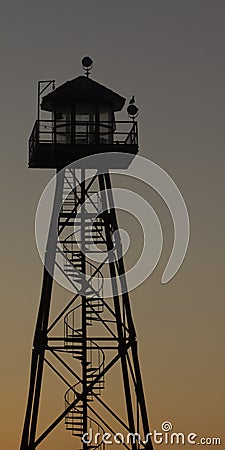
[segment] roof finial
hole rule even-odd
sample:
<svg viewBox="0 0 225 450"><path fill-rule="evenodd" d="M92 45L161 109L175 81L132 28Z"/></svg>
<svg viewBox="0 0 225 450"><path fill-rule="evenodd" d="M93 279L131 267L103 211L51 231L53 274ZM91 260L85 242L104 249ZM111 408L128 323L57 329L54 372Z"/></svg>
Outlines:
<svg viewBox="0 0 225 450"><path fill-rule="evenodd" d="M88 78L90 74L90 70L92 69L93 65L93 60L88 56L86 56L82 58L82 66L86 73L87 78Z"/></svg>

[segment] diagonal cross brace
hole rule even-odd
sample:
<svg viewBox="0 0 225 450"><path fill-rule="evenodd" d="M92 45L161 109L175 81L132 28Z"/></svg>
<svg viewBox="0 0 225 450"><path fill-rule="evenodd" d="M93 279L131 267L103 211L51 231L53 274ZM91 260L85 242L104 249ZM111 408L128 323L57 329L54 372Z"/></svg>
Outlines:
<svg viewBox="0 0 225 450"><path fill-rule="evenodd" d="M61 421L79 401L83 399L92 389L97 382L101 379L103 375L105 375L114 364L120 359L121 355L121 350L110 362L95 379L91 384L87 386L87 387L81 394L77 392L77 398L62 412L42 434L34 443L32 449L37 447L48 435ZM131 347L132 343L132 341L128 342L124 348L124 354L126 354L127 350Z"/></svg>

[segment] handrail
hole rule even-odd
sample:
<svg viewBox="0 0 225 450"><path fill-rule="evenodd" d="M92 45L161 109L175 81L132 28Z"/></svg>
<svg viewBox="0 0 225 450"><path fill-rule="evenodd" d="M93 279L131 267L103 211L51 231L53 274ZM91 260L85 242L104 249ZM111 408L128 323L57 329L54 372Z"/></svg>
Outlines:
<svg viewBox="0 0 225 450"><path fill-rule="evenodd" d="M45 143L58 144L80 144L78 145L87 144L106 144L116 145L121 144L125 145L132 144L138 144L137 133L137 121L117 121L113 123L109 121L102 121L98 122L92 121L67 121L59 119L60 120L36 120L29 141L30 156L32 155L33 151L37 144Z"/></svg>

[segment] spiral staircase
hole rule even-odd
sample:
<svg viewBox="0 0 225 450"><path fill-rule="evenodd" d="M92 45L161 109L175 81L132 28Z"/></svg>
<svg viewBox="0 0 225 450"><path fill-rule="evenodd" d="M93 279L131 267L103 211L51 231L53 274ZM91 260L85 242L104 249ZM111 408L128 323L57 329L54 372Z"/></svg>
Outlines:
<svg viewBox="0 0 225 450"><path fill-rule="evenodd" d="M102 296L103 284L103 276L97 265L93 264L87 260L85 262L85 275L82 273L83 255L82 251L77 247L79 229L61 242L64 255L64 270L65 274L76 286L77 292L80 293L80 303L74 308L70 310L64 318L64 345L65 351L71 354L74 359L80 362L81 366L86 365L86 377L87 387L92 383L92 387L86 398L87 403L92 402L95 395L100 396L105 386L105 381L104 376L98 377L104 369L105 359L105 353L94 339L89 337L86 352L86 357L84 361L83 342L82 311L82 299L81 292L85 284L85 292L86 304L85 309L87 333L89 328L97 322L102 320L102 315L104 312L104 304ZM84 405L81 400L73 407L71 407L65 418L66 429L70 431L73 436L82 437L84 433ZM97 218L92 224L92 229L87 219L87 224L83 229L83 241L86 246L93 243L97 245L103 243L103 222L101 218ZM77 399L77 394L82 393L83 387L82 381L79 381L67 390L65 394L65 410ZM103 436L105 432L101 425L96 421L94 417L87 415L87 430L93 429L93 435ZM99 437L97 441L91 443L87 448L104 450L105 445ZM72 204L74 204L70 194L65 201L63 206L65 211ZM95 207L97 210L98 206L96 201ZM99 379L95 382L96 376Z"/></svg>

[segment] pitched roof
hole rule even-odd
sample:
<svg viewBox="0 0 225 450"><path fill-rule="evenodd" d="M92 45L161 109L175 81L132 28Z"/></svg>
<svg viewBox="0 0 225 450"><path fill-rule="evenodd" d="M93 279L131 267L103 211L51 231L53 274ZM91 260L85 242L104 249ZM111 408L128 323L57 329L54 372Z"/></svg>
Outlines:
<svg viewBox="0 0 225 450"><path fill-rule="evenodd" d="M43 97L41 107L43 110L52 111L55 105L68 103L69 104L78 101L85 101L97 103L107 103L111 104L114 111L120 111L123 107L125 102L125 98L114 92L110 89L91 79L85 76L78 76L76 78L66 82L47 95Z"/></svg>

